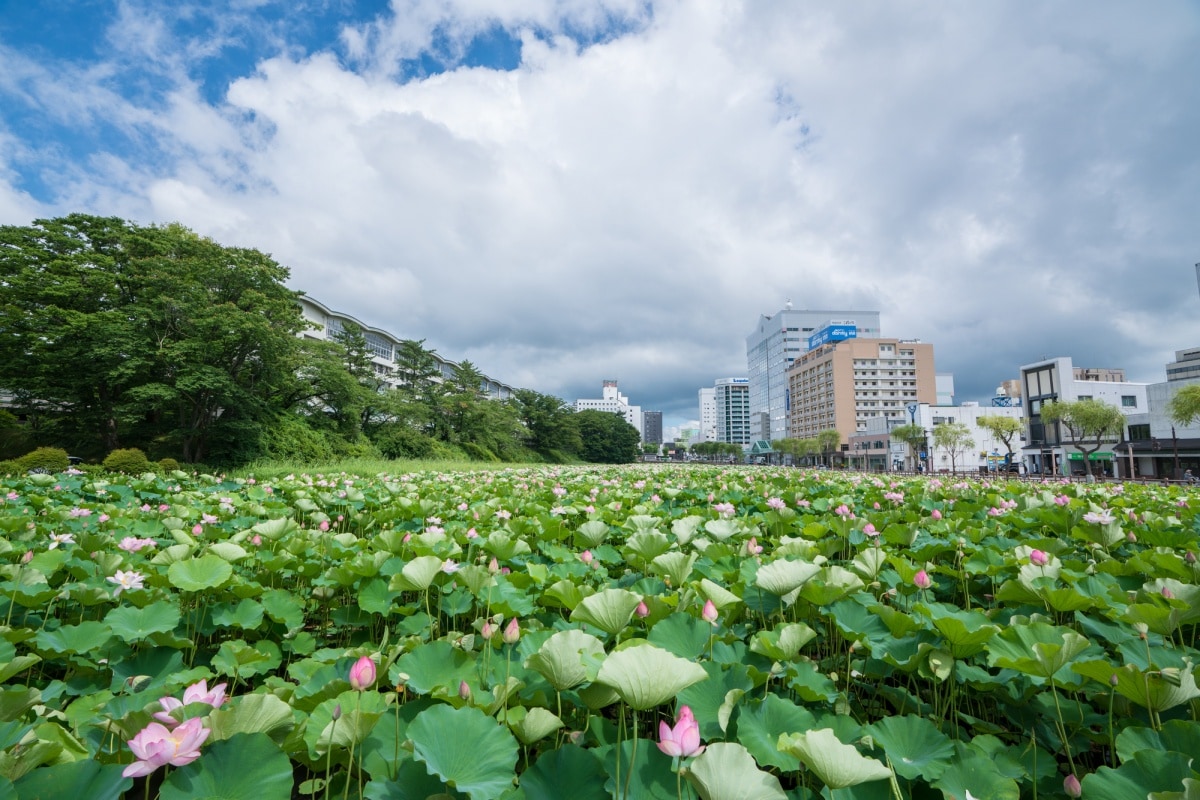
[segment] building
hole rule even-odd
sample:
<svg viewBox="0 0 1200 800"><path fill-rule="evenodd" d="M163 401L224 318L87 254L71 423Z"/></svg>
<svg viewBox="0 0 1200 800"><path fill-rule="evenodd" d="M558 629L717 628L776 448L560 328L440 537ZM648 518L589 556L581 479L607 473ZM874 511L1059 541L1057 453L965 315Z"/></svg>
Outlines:
<svg viewBox="0 0 1200 800"><path fill-rule="evenodd" d="M347 314L332 310L307 295L301 295L298 300L304 319L313 326L301 332L302 337L314 339L337 339L348 323L361 329L371 352L376 372L387 379L393 387L398 381L394 378L396 365L394 360L396 347L405 340L383 329L370 326ZM515 388L484 375L480 388L481 392L494 399L511 399ZM435 353L433 355L437 363L443 381L454 377L458 364Z"/></svg>
<svg viewBox="0 0 1200 800"><path fill-rule="evenodd" d="M937 403L933 345L913 340L878 338L850 338L823 344L797 358L787 377L791 400L787 438L811 439L824 430L837 429L844 444L857 434L865 432L870 421L882 418L903 424L910 421L909 407Z"/></svg>
<svg viewBox="0 0 1200 800"><path fill-rule="evenodd" d="M848 439L847 460L851 467L873 471L916 470L918 460L923 467L935 472L954 470L960 472L996 471L1004 467L1009 447L988 430L979 426L978 419L983 416L1004 416L1022 420L1021 408L1015 407L996 407L974 403L965 403L959 406L930 405L918 402L911 412L907 407L904 418L882 416L868 418L864 429ZM933 433L937 425L956 423L966 426L972 444L953 455L943 448L936 447ZM914 454L906 442L891 437L891 431L899 425L917 424L926 432L924 446ZM1014 464L1019 463L1025 435L1019 433L1011 442Z"/></svg>
<svg viewBox="0 0 1200 800"><path fill-rule="evenodd" d="M663 416L661 411L643 411L642 442L648 444L663 444Z"/></svg>
<svg viewBox="0 0 1200 800"><path fill-rule="evenodd" d="M715 388L709 387L698 390L699 412L699 429L694 442L717 441L717 412Z"/></svg>
<svg viewBox="0 0 1200 800"><path fill-rule="evenodd" d="M750 411L753 421L752 439L774 441L788 437L789 384L788 373L796 359L811 348L810 338L821 329L831 328L830 322L843 322L842 333L851 327L858 338L873 338L880 335L880 316L878 311L844 310L795 310L789 302L785 308L770 316L760 316L756 329L746 337ZM766 414L765 420L753 415Z"/></svg>
<svg viewBox="0 0 1200 800"><path fill-rule="evenodd" d="M605 379L602 385L602 397L598 399L577 399L575 403L575 411L596 410L621 414L631 426L635 428L641 437L643 430L643 416L641 407L630 404L628 398L619 391L617 379Z"/></svg>
<svg viewBox="0 0 1200 800"><path fill-rule="evenodd" d="M1200 347L1175 351L1175 360L1165 366L1167 381L1150 384L1146 387L1147 407L1145 413L1127 414L1127 444L1120 451L1117 461L1118 473L1124 477L1179 478L1185 469L1191 469L1194 474L1200 474L1200 419L1187 426L1176 424L1169 415L1169 405L1176 392L1185 386L1200 383Z"/></svg>
<svg viewBox="0 0 1200 800"><path fill-rule="evenodd" d="M1024 416L1027 428L1027 443L1024 449L1026 463L1032 472L1064 475L1085 474L1083 455L1071 441L1069 432L1059 423L1044 423L1041 414L1043 406L1052 402L1073 402L1086 399L1102 401L1118 408L1125 414L1142 414L1148 411L1147 384L1124 381L1124 370L1075 368L1069 357L1059 357L1025 365L1020 368ZM1114 475L1114 452L1112 447L1103 447L1092 455L1092 460L1101 462L1105 474ZM1118 377L1122 380L1106 380Z"/></svg>
<svg viewBox="0 0 1200 800"><path fill-rule="evenodd" d="M716 441L720 442L749 445L751 441L749 402L749 382L747 378L725 378L716 380L714 388L716 427Z"/></svg>

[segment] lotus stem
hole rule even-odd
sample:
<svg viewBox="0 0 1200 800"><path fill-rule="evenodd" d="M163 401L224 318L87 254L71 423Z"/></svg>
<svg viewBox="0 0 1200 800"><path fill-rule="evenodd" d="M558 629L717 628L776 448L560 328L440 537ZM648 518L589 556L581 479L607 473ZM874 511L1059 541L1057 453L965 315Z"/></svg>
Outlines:
<svg viewBox="0 0 1200 800"><path fill-rule="evenodd" d="M1066 731L1060 704L1053 677L1051 674L1050 679L1051 688L1056 710L1058 728L1060 737L1069 762L1072 774L1076 774L1076 769L1073 761L1073 757Z"/></svg>
<svg viewBox="0 0 1200 800"><path fill-rule="evenodd" d="M635 764L638 745L638 723L637 708L632 709L633 721L633 732L632 741L633 745L631 755L628 771L622 793L623 798L629 797L629 788ZM620 760L620 753L618 749L617 757L618 765Z"/></svg>

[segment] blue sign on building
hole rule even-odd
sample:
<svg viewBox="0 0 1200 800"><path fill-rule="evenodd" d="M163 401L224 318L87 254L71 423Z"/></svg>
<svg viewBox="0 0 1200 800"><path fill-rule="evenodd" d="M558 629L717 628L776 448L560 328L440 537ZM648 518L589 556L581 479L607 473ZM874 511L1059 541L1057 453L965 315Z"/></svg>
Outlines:
<svg viewBox="0 0 1200 800"><path fill-rule="evenodd" d="M808 339L808 346L810 350L830 342L834 342L857 338L857 329L855 323L849 322L847 323L831 323L815 331Z"/></svg>

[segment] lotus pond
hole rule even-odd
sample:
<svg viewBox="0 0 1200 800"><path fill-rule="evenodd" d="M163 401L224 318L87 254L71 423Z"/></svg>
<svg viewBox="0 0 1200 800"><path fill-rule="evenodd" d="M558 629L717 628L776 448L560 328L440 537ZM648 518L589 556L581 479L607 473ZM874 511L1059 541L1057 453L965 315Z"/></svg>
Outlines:
<svg viewBox="0 0 1200 800"><path fill-rule="evenodd" d="M895 800L1057 798L1186 800L1200 797L1200 695L1194 673L1200 624L1200 532L1195 511L1200 495L1169 487L904 478L777 469L643 466L366 475L298 474L268 481L185 475L127 477L68 474L0 477L0 798L368 798L372 800L626 798Z"/></svg>

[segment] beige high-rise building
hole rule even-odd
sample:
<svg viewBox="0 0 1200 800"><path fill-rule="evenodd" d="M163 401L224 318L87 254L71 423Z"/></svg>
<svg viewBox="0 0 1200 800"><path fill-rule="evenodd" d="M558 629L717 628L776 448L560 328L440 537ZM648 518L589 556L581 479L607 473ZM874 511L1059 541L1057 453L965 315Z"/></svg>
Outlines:
<svg viewBox="0 0 1200 800"><path fill-rule="evenodd" d="M853 338L821 345L798 357L788 374L790 407L788 418L788 437L799 439L813 438L822 430L837 429L844 444L857 432L865 429L868 419L882 417L903 425L909 422L907 407L910 403L937 403L933 344L912 340L881 338Z"/></svg>

